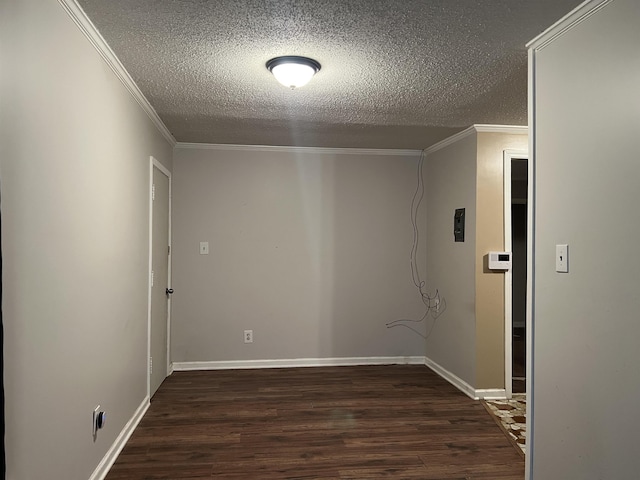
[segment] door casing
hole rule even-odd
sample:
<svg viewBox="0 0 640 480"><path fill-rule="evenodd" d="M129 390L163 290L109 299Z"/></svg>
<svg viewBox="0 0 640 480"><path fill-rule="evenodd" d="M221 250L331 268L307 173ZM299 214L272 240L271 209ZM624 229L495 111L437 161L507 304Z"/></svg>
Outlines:
<svg viewBox="0 0 640 480"><path fill-rule="evenodd" d="M151 397L151 353L152 331L152 292L153 282L157 285L162 285L166 284L167 289L171 287L171 211L172 193L171 195L172 183L171 172L155 158L151 155L149 165L149 260L148 283L148 328L147 351L146 362L147 360L147 395ZM154 167L168 178L169 192L168 197L168 230L167 275L167 279L152 278L153 273L153 215L154 199L153 201ZM166 365L163 365L166 375L170 375L170 329L171 297L169 296L167 300L166 333L167 342L166 347Z"/></svg>

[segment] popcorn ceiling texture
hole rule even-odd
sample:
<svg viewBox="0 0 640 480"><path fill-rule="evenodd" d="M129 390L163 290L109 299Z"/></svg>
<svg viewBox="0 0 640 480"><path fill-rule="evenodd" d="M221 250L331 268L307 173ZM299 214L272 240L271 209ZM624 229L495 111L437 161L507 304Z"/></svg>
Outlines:
<svg viewBox="0 0 640 480"><path fill-rule="evenodd" d="M526 125L527 121L527 53L524 44L579 4L582 0L358 0L77 0L178 141L187 142L378 148L424 148L474 123ZM322 69L307 86L292 92L279 84L265 68L266 61L278 55L304 55L320 61Z"/></svg>

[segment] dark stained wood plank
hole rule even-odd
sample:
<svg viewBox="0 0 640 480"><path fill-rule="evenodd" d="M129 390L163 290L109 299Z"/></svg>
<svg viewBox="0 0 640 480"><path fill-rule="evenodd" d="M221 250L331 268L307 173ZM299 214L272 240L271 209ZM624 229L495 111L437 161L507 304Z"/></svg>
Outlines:
<svg viewBox="0 0 640 480"><path fill-rule="evenodd" d="M349 367L178 372L167 378L154 397L150 408L108 475L106 480L201 479L340 479L523 480L524 462L480 403L470 399L424 366L361 366Z"/></svg>

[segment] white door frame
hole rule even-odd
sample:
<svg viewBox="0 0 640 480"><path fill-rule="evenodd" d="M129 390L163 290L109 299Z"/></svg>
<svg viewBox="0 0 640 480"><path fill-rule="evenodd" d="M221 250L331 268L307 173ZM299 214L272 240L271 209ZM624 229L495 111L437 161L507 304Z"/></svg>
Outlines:
<svg viewBox="0 0 640 480"><path fill-rule="evenodd" d="M504 314L505 336L505 390L507 398L512 398L512 332L513 328L512 309L513 298L512 297L512 290L513 278L511 270L506 270L504 277L504 300L505 310ZM529 159L529 153L525 150L518 150L508 149L503 152L504 160L504 246L505 251L512 252L512 223L511 219L512 213L512 193L511 164L513 159ZM527 231L527 238L528 245L530 245L531 239L531 232ZM531 203L531 190L529 189L527 202ZM526 329L529 330L528 319Z"/></svg>
<svg viewBox="0 0 640 480"><path fill-rule="evenodd" d="M150 155L149 180L149 189L148 193L149 203L149 255L148 278L148 312L147 319L148 323L147 328L148 332L147 345L147 396L150 396L150 380L151 372L150 368L151 346L151 315L153 251L153 169L156 168L168 178L169 186L168 228L168 242L169 246L168 259L168 271L167 286L171 289L171 245L172 191L172 179L171 172L154 157ZM167 303L167 363L166 370L168 375L171 373L170 368L170 330L171 296L169 296Z"/></svg>
<svg viewBox="0 0 640 480"><path fill-rule="evenodd" d="M536 170L533 131L530 129L529 139L528 179L527 232L527 288L526 311L526 390L527 394L526 423L526 430L527 434L525 458L525 480L531 480L533 476L532 470L533 466L533 443L534 427L533 423L534 387L533 379L534 375L533 358L534 354L533 347L534 316L535 276L535 204L536 200L535 193ZM530 94L529 108L532 115L533 105ZM534 124L532 116L530 117L530 125ZM530 73L532 67L530 63Z"/></svg>

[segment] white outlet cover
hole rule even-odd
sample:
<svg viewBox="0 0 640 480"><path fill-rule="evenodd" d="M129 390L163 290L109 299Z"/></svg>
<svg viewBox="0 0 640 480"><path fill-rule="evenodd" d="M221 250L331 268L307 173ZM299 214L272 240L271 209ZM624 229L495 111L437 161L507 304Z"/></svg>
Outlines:
<svg viewBox="0 0 640 480"><path fill-rule="evenodd" d="M92 419L92 434L94 437L97 433L97 418L100 411L101 407L102 406L98 405L94 408Z"/></svg>
<svg viewBox="0 0 640 480"><path fill-rule="evenodd" d="M209 253L209 242L200 242L199 247L200 245L199 251L200 255L208 255Z"/></svg>
<svg viewBox="0 0 640 480"><path fill-rule="evenodd" d="M253 343L253 331L251 330L245 330L244 333L244 343Z"/></svg>

